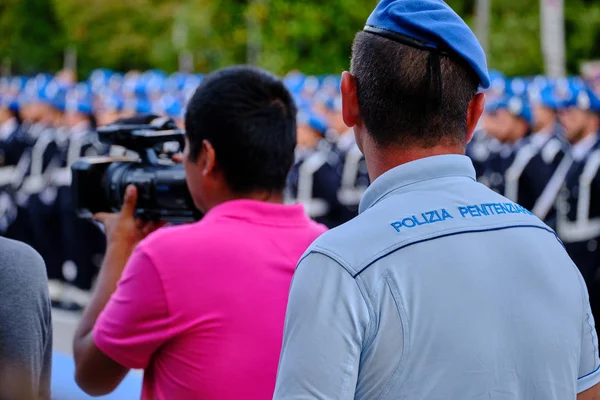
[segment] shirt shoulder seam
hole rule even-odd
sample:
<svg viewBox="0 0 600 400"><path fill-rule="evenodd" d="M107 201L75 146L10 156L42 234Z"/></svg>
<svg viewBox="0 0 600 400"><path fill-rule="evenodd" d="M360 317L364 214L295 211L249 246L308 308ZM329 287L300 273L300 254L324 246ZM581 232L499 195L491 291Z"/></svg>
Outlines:
<svg viewBox="0 0 600 400"><path fill-rule="evenodd" d="M363 345L369 338L373 322L375 320L374 309L368 297L363 283L350 272L351 268L343 259L336 254L325 249L314 247L306 253L298 262L299 267L303 260L313 253L320 254L330 259L344 269L346 273L348 273L355 283L363 302L367 308L369 319L363 335Z"/></svg>
<svg viewBox="0 0 600 400"><path fill-rule="evenodd" d="M554 235L555 238L562 244L555 232L548 228L533 224L512 224L508 225L504 224L493 224L486 226L482 226L481 229L450 229L445 231L441 231L431 236L416 237L414 240L409 240L393 246L381 252L375 257L366 262L357 270L353 274L354 279L359 276L371 266L378 261L386 257L395 252L417 244L456 235L471 233L476 233L493 231L517 228L534 228L546 231Z"/></svg>

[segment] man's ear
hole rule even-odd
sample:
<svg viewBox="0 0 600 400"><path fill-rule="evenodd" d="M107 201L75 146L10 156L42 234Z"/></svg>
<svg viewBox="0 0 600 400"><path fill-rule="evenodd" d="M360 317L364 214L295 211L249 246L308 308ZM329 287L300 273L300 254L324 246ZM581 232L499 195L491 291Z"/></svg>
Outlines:
<svg viewBox="0 0 600 400"><path fill-rule="evenodd" d="M202 169L202 175L206 176L210 174L215 170L216 164L216 154L214 148L210 142L206 140L203 140L202 147L202 154L200 158L202 163L201 167Z"/></svg>
<svg viewBox="0 0 600 400"><path fill-rule="evenodd" d="M467 128L466 143L470 142L473 136L473 134L477 126L478 122L482 115L484 111L485 103L485 94L481 93L477 93L471 100L468 107L467 116Z"/></svg>
<svg viewBox="0 0 600 400"><path fill-rule="evenodd" d="M358 102L357 86L356 79L353 75L348 72L343 72L341 83L342 105L342 114L344 122L350 129L361 124Z"/></svg>

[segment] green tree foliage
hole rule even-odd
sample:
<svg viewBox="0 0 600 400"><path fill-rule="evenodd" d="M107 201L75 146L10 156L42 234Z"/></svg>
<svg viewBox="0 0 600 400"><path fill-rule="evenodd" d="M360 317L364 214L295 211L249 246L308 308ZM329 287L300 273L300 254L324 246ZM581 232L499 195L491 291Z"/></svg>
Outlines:
<svg viewBox="0 0 600 400"><path fill-rule="evenodd" d="M13 70L25 73L32 73L38 71L56 70L61 67L63 59L63 34L52 3L48 0L0 0L0 60L5 59L10 60Z"/></svg>
<svg viewBox="0 0 600 400"><path fill-rule="evenodd" d="M27 73L36 70L57 70L60 66L65 45L73 46L78 50L80 76L86 76L92 69L102 67L120 70L159 68L171 72L177 70L179 54L184 51L193 54L196 71L207 72L226 65L247 62L249 54L258 54L257 64L281 74L295 68L311 74L336 73L348 68L351 42L355 33L360 30L378 0L79 0L0 0L0 59L11 58L14 72ZM543 61L539 37L540 27L539 0L492 0L489 59L489 65L510 75L543 73ZM565 2L568 69L575 74L583 60L600 59L600 3L596 0L569 0ZM446 0L470 24L474 24L475 0Z"/></svg>

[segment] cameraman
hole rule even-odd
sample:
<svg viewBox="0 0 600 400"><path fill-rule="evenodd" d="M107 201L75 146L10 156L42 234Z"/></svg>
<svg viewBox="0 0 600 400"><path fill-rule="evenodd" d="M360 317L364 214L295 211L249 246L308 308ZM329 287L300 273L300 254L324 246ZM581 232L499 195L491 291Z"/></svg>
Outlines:
<svg viewBox="0 0 600 400"><path fill-rule="evenodd" d="M205 79L189 102L186 118L186 146L183 158L188 187L196 205L206 215L199 223L162 229L145 239L158 225L134 220L136 189L129 186L120 215L96 215L107 229L107 251L92 301L83 316L74 339L77 383L89 394L100 395L113 391L130 369L145 369L142 399L268 399L274 391L289 286L296 264L305 249L326 229L308 219L301 205L283 206L283 190L288 172L293 162L296 137L296 108L290 95L279 79L264 71L249 67L233 67L216 72Z"/></svg>

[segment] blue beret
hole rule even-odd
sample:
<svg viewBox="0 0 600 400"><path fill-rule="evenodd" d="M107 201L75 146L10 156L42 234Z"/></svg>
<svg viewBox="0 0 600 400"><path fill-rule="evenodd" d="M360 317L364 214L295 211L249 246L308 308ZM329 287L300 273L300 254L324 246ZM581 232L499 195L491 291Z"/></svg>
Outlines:
<svg viewBox="0 0 600 400"><path fill-rule="evenodd" d="M180 91L184 89L187 77L185 73L177 72L167 77L165 84L165 90L172 92Z"/></svg>
<svg viewBox="0 0 600 400"><path fill-rule="evenodd" d="M125 101L124 105L124 109L129 111L133 111L137 114L146 114L150 113L152 109L150 102L145 99L139 98L141 99L129 99Z"/></svg>
<svg viewBox="0 0 600 400"><path fill-rule="evenodd" d="M490 81L485 53L475 35L464 21L443 0L381 0L368 19L364 31L379 35L411 46L427 50L437 50L443 52L453 53L467 62L478 76L480 81L480 88L487 89L490 85Z"/></svg>
<svg viewBox="0 0 600 400"><path fill-rule="evenodd" d="M3 108L7 109L15 113L19 111L19 105L18 100L16 96L5 96L1 98L0 99L0 107Z"/></svg>
<svg viewBox="0 0 600 400"><path fill-rule="evenodd" d="M299 93L301 90L303 85L306 78L302 73L296 72L289 72L283 79L284 84L290 92L295 93Z"/></svg>
<svg viewBox="0 0 600 400"><path fill-rule="evenodd" d="M533 120L533 113L530 104L525 97L506 95L498 99L486 103L486 112L494 112L498 110L505 110L517 117L524 119L529 124L531 124Z"/></svg>
<svg viewBox="0 0 600 400"><path fill-rule="evenodd" d="M38 96L38 100L43 103L47 104L61 111L65 111L66 94L66 90L57 83L53 81L48 84L42 89L39 92Z"/></svg>
<svg viewBox="0 0 600 400"><path fill-rule="evenodd" d="M172 95L163 95L158 102L153 105L153 113L162 114L174 118L182 118L184 113L184 109L183 105L176 96Z"/></svg>
<svg viewBox="0 0 600 400"><path fill-rule="evenodd" d="M543 88L539 93L539 97L536 99L533 99L534 103L537 99L537 102L541 106L555 110L559 109L559 101L555 95L555 90L553 85L550 85Z"/></svg>
<svg viewBox="0 0 600 400"><path fill-rule="evenodd" d="M16 76L18 77L13 77L11 81L10 82L11 89L14 93L18 93L24 89L27 82L27 79L23 77L20 77Z"/></svg>
<svg viewBox="0 0 600 400"><path fill-rule="evenodd" d="M69 113L78 113L90 115L93 113L93 108L92 104L93 104L91 96L82 96L84 97L72 96L69 92L69 97L68 95L65 107L65 111Z"/></svg>
<svg viewBox="0 0 600 400"><path fill-rule="evenodd" d="M326 119L320 115L308 109L302 109L298 114L298 125L305 125L318 132L324 136L329 128Z"/></svg>
<svg viewBox="0 0 600 400"><path fill-rule="evenodd" d="M122 111L124 107L124 101L119 94L115 93L107 93L101 97L101 101L102 107L105 111L113 112L117 111Z"/></svg>
<svg viewBox="0 0 600 400"><path fill-rule="evenodd" d="M577 77L560 80L555 86L554 93L557 99L557 108L562 109L571 107L575 107L584 110L600 112L600 99L598 94L588 85L584 81Z"/></svg>
<svg viewBox="0 0 600 400"><path fill-rule="evenodd" d="M506 94L513 96L523 96L527 94L528 88L528 83L524 78L516 77L506 81L506 88L505 90Z"/></svg>

